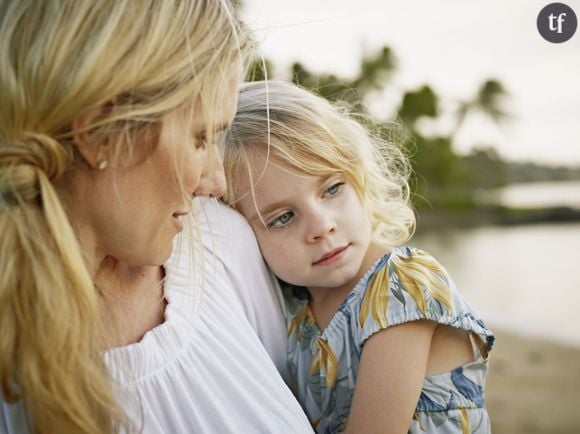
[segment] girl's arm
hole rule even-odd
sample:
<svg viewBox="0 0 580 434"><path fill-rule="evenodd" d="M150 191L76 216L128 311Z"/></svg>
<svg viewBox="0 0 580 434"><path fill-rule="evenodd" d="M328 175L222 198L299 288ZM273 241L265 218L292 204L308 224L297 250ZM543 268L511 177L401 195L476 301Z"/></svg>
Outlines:
<svg viewBox="0 0 580 434"><path fill-rule="evenodd" d="M381 330L369 338L364 345L351 409L345 432L349 434L361 433L404 434L408 431L420 395L428 364L431 342L437 323L426 320L419 320Z"/></svg>

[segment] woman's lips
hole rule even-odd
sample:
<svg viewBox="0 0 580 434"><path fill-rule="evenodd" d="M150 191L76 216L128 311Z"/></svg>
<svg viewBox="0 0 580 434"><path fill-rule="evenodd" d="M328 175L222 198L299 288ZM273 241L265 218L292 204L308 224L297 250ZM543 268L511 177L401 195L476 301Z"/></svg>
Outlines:
<svg viewBox="0 0 580 434"><path fill-rule="evenodd" d="M172 214L172 221L178 232L182 231L184 227L183 223L180 219L188 213L185 212L179 212Z"/></svg>
<svg viewBox="0 0 580 434"><path fill-rule="evenodd" d="M319 259L312 264L314 265L326 265L331 264L337 262L342 259L350 245L347 245L333 250L324 255Z"/></svg>

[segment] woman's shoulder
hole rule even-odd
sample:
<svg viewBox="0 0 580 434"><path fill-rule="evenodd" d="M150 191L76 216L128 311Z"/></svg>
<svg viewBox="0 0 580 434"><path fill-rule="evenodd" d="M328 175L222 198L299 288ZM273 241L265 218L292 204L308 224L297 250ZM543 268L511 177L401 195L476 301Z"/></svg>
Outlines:
<svg viewBox="0 0 580 434"><path fill-rule="evenodd" d="M211 244L211 250L219 249L228 250L238 245L251 241L255 242L252 229L244 217L237 211L221 202L214 199L200 198L197 204L196 217L198 221L202 239L205 245Z"/></svg>

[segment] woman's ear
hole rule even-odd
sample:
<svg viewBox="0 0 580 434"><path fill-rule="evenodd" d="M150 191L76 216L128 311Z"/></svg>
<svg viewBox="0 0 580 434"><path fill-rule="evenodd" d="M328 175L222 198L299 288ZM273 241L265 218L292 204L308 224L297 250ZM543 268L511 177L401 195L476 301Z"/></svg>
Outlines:
<svg viewBox="0 0 580 434"><path fill-rule="evenodd" d="M111 111L111 104L106 104L93 109L77 117L72 121L73 139L74 145L87 164L92 168L102 170L108 166L111 155L110 149L107 145L108 139L96 133L95 129L89 127L93 124L106 113Z"/></svg>

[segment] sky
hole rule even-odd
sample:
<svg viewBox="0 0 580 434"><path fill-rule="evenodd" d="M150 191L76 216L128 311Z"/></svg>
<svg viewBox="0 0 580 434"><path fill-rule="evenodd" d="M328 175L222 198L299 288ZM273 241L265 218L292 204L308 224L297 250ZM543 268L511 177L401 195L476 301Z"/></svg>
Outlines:
<svg viewBox="0 0 580 434"><path fill-rule="evenodd" d="M531 161L544 164L580 166L580 30L566 43L552 44L542 39L536 28L537 15L549 2L532 0L307 0L243 0L243 16L246 23L253 29L263 55L274 62L276 78L285 78L290 64L298 60L311 71L332 73L345 77L356 76L364 53L371 54L386 45L392 48L397 59L397 69L383 93L369 101L369 108L378 118L391 118L403 92L429 84L441 98L441 106L447 115L437 122L423 121L420 127L428 134L444 134L452 128L452 111L458 101L473 98L480 84L489 78L499 79L510 92L503 105L511 119L499 126L482 116L474 115L468 118L457 136L456 150L464 154L474 147L484 145L494 146L504 159L518 161ZM580 19L580 0L565 1Z"/></svg>

